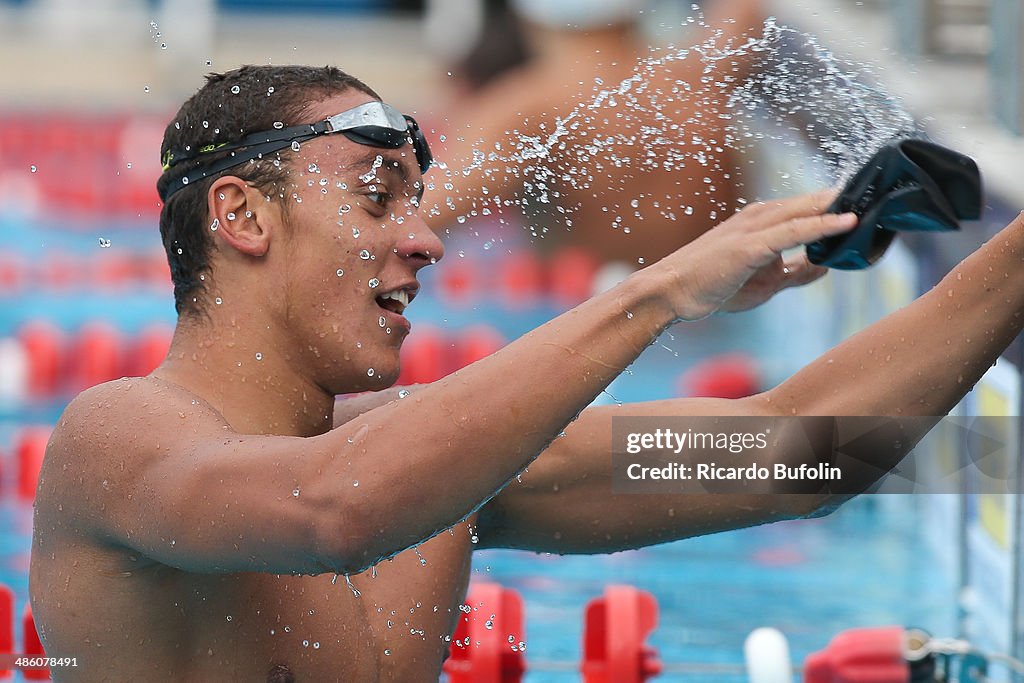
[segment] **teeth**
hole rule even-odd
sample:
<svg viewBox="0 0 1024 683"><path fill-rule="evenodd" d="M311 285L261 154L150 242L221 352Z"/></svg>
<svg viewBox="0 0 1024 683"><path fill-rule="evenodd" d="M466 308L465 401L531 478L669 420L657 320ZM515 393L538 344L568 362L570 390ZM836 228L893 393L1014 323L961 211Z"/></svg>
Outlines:
<svg viewBox="0 0 1024 683"><path fill-rule="evenodd" d="M389 292L384 294L379 298L386 299L392 299L398 301L404 307L409 305L409 293L405 290L396 290L398 291Z"/></svg>

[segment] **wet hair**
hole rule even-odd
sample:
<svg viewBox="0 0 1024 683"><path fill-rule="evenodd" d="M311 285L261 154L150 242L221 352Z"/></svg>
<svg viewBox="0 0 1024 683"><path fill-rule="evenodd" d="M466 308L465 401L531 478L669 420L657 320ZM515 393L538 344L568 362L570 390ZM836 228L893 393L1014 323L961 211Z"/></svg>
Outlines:
<svg viewBox="0 0 1024 683"><path fill-rule="evenodd" d="M355 89L379 100L379 96L360 80L334 67L282 66L261 66L247 65L228 72L209 74L204 86L184 103L165 130L160 152L162 160L170 149L194 150L207 145L236 142L247 134L305 123L308 110L312 102ZM180 317L202 313L205 301L202 296L213 243L208 223L207 199L210 187L217 178L228 174L239 177L272 196L287 179L290 148L260 160L241 164L193 183L174 193L163 206L160 217L160 233L169 264L174 291L175 308ZM218 160L229 154L212 152L176 164L159 178L157 188L162 195L168 185L198 167Z"/></svg>

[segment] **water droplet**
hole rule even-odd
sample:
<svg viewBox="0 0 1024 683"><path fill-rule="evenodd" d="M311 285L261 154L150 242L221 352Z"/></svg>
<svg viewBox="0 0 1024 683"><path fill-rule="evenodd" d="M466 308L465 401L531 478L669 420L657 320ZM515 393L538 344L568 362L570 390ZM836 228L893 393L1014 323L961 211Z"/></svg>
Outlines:
<svg viewBox="0 0 1024 683"><path fill-rule="evenodd" d="M101 237L98 240L99 248L109 248L111 245L111 240Z"/></svg>
<svg viewBox="0 0 1024 683"><path fill-rule="evenodd" d="M320 648L320 644L319 641L315 641L313 644L313 648L315 649L319 649Z"/></svg>
<svg viewBox="0 0 1024 683"><path fill-rule="evenodd" d="M357 487L359 486L359 482L358 480L354 480L352 485L354 486L352 487Z"/></svg>
<svg viewBox="0 0 1024 683"><path fill-rule="evenodd" d="M257 352L255 355L255 359L258 361L260 361L264 358L263 357L262 353Z"/></svg>
<svg viewBox="0 0 1024 683"><path fill-rule="evenodd" d="M369 368L367 371L367 375L371 377L374 376L375 372L375 371L373 368Z"/></svg>
<svg viewBox="0 0 1024 683"><path fill-rule="evenodd" d="M344 274L344 270L340 268L338 270L337 268L336 274L338 277L342 277Z"/></svg>
<svg viewBox="0 0 1024 683"><path fill-rule="evenodd" d="M275 121L273 124L273 128L278 130L283 129L284 125L283 122L279 121Z"/></svg>
<svg viewBox="0 0 1024 683"><path fill-rule="evenodd" d="M370 259L371 254L368 250L364 249L359 252L359 256L361 260L366 260Z"/></svg>
<svg viewBox="0 0 1024 683"><path fill-rule="evenodd" d="M391 650L389 649L385 649L384 651L384 655L386 656L390 656L391 654Z"/></svg>
<svg viewBox="0 0 1024 683"><path fill-rule="evenodd" d="M399 400L405 398L410 395L409 391L405 389L400 389L397 395L398 395Z"/></svg>
<svg viewBox="0 0 1024 683"><path fill-rule="evenodd" d="M352 231L353 238L359 238L360 234L361 234L359 230L357 228L353 228Z"/></svg>
<svg viewBox="0 0 1024 683"><path fill-rule="evenodd" d="M227 615L226 618L226 619L229 623L233 619L231 615Z"/></svg>
<svg viewBox="0 0 1024 683"><path fill-rule="evenodd" d="M351 210L351 206L347 204L344 204L339 207L338 211L339 215L343 215L347 213Z"/></svg>
<svg viewBox="0 0 1024 683"><path fill-rule="evenodd" d="M307 168L308 172L313 173L320 173L320 169L317 164L313 163L315 164L309 164Z"/></svg>
<svg viewBox="0 0 1024 683"><path fill-rule="evenodd" d="M380 316L379 319L379 326L383 328L384 327L386 326L386 320L384 316Z"/></svg>
<svg viewBox="0 0 1024 683"><path fill-rule="evenodd" d="M147 84L145 87L144 85L144 91L145 93L149 93L150 92L150 88Z"/></svg>
<svg viewBox="0 0 1024 683"><path fill-rule="evenodd" d="M185 176L181 178L181 182L183 185L187 185L189 182L189 180L187 176Z"/></svg>
<svg viewBox="0 0 1024 683"><path fill-rule="evenodd" d="M302 642L302 643L304 647L308 647L309 645L309 641L306 639L305 638Z"/></svg>
<svg viewBox="0 0 1024 683"><path fill-rule="evenodd" d="M240 91L240 87L237 85L235 85L230 88L232 94L238 94Z"/></svg>
<svg viewBox="0 0 1024 683"><path fill-rule="evenodd" d="M32 173L36 173L38 169L36 165L35 166L34 164L30 166L30 172Z"/></svg>
<svg viewBox="0 0 1024 683"><path fill-rule="evenodd" d="M300 494L300 489L297 487L293 489L292 494L293 497L298 498Z"/></svg>
<svg viewBox="0 0 1024 683"><path fill-rule="evenodd" d="M210 229L212 231L216 231L219 227L220 223L218 218L215 218L211 224Z"/></svg>
<svg viewBox="0 0 1024 683"><path fill-rule="evenodd" d="M368 286L370 289L374 289L378 287L380 283L379 279L375 278L371 278L368 282Z"/></svg>
<svg viewBox="0 0 1024 683"><path fill-rule="evenodd" d="M216 305L220 305L224 302L223 301L221 297L216 297L215 299L215 303Z"/></svg>
<svg viewBox="0 0 1024 683"><path fill-rule="evenodd" d="M268 87L267 94L269 96L273 94L275 90L273 86L269 86L271 87Z"/></svg>
<svg viewBox="0 0 1024 683"><path fill-rule="evenodd" d="M235 220L237 215L233 212L228 212L226 218L229 220Z"/></svg>

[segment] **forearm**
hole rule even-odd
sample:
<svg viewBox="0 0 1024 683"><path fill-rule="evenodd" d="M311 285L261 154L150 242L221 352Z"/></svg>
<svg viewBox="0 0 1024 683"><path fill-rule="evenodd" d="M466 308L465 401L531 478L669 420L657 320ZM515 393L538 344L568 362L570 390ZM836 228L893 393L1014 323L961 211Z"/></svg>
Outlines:
<svg viewBox="0 0 1024 683"><path fill-rule="evenodd" d="M336 447L318 484L324 499L339 498L337 509L352 510L354 517L387 512L387 523L368 520L353 526L351 520L338 519L338 533L349 535L350 548L357 548L367 565L422 540L464 518L530 463L553 438L623 370L674 317L657 292L664 290L654 271L638 276L546 324L494 354L446 378L415 390L411 395L368 412L324 436ZM362 538L351 538L354 529Z"/></svg>
<svg viewBox="0 0 1024 683"><path fill-rule="evenodd" d="M765 395L773 413L787 415L937 416L946 414L965 395L1019 333L1024 322L1024 224L1020 217L950 272L937 286L914 302L850 338Z"/></svg>

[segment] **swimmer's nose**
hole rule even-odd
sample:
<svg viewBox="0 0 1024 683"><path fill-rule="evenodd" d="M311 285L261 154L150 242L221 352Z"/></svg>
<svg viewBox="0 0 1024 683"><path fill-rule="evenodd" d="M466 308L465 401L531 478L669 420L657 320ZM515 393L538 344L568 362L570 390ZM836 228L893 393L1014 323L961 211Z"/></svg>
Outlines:
<svg viewBox="0 0 1024 683"><path fill-rule="evenodd" d="M399 242L397 252L401 258L414 264L417 269L439 261L444 256L444 247L439 237L421 220L407 222L408 231Z"/></svg>

